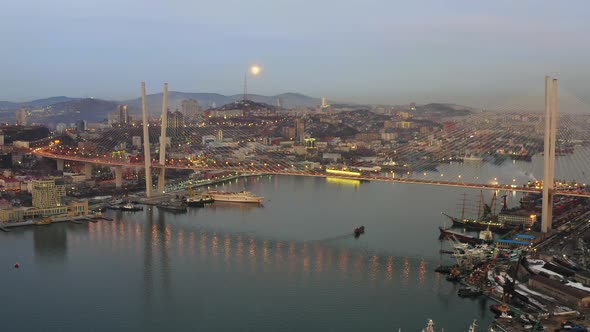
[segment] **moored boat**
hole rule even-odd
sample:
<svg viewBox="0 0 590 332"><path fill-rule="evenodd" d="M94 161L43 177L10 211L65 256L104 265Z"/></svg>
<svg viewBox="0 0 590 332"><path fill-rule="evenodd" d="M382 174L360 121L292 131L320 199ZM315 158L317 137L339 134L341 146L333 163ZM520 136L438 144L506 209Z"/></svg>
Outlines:
<svg viewBox="0 0 590 332"><path fill-rule="evenodd" d="M182 204L177 204L165 202L157 205L158 209L159 209L171 212L182 213L187 211L187 209L186 205Z"/></svg>
<svg viewBox="0 0 590 332"><path fill-rule="evenodd" d="M477 244L484 243L485 241L477 237L467 234L454 231L451 230L447 228L441 227L439 227L440 234L440 238L444 238L453 239L460 242L465 243Z"/></svg>
<svg viewBox="0 0 590 332"><path fill-rule="evenodd" d="M186 200L187 205L191 207L203 207L207 204L213 203L215 201L211 195L209 194L198 194L188 197Z"/></svg>
<svg viewBox="0 0 590 332"><path fill-rule="evenodd" d="M504 316L504 317L513 315L512 314L512 311L509 306L503 303L501 304L496 304L490 305L490 310L495 313L498 317Z"/></svg>
<svg viewBox="0 0 590 332"><path fill-rule="evenodd" d="M464 228L468 230L473 230L482 231L487 230L491 231L495 233L504 234L514 229L515 227L509 225L492 220L482 220L470 219L464 218L464 219L453 217L444 213L442 214L448 217L453 223L453 227L459 227Z"/></svg>
<svg viewBox="0 0 590 332"><path fill-rule="evenodd" d="M494 241L493 233L491 230L487 229L479 232L479 239L483 240L482 241L490 243Z"/></svg>
<svg viewBox="0 0 590 332"><path fill-rule="evenodd" d="M218 191L214 190L206 193L211 196L215 201L226 202L251 203L261 203L264 199L264 197L254 195L250 192L245 191L237 192L232 192Z"/></svg>
<svg viewBox="0 0 590 332"><path fill-rule="evenodd" d="M143 210L143 207L139 207L132 204L132 203L128 203L120 207L120 210L125 211L138 211Z"/></svg>
<svg viewBox="0 0 590 332"><path fill-rule="evenodd" d="M458 290L458 296L461 297L477 297L483 294L483 291L480 289L472 287L468 287L466 288L462 288Z"/></svg>
<svg viewBox="0 0 590 332"><path fill-rule="evenodd" d="M463 161L466 162L479 162L483 161L483 157L473 154L467 154L463 157Z"/></svg>
<svg viewBox="0 0 590 332"><path fill-rule="evenodd" d="M47 225L52 223L52 219L50 218L45 218L38 220L34 223L37 225Z"/></svg>

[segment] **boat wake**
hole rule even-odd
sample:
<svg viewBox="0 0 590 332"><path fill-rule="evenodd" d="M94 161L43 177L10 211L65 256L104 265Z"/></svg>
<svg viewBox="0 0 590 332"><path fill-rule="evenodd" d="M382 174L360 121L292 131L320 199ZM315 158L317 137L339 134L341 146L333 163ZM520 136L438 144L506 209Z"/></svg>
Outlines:
<svg viewBox="0 0 590 332"><path fill-rule="evenodd" d="M345 234L333 237L321 239L310 241L308 242L315 243L326 243L335 242L340 240L347 239L352 237L350 233L347 233Z"/></svg>

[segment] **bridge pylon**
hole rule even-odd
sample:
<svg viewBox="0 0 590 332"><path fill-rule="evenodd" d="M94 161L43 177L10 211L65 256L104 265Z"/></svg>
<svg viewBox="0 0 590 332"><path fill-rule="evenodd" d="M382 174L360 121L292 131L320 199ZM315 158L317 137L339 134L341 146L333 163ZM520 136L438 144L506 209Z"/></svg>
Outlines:
<svg viewBox="0 0 590 332"><path fill-rule="evenodd" d="M544 149L544 172L542 198L542 218L541 231L545 233L551 230L553 216L552 211L553 207L554 185L555 161L556 133L557 129L558 89L558 84L557 79L551 79L548 75L545 78L545 126Z"/></svg>
<svg viewBox="0 0 590 332"><path fill-rule="evenodd" d="M149 136L148 119L147 110L146 89L145 82L143 81L141 82L142 94L142 114L143 130L144 152L145 173L146 189L146 195L148 198L152 197L152 188L151 165L151 158Z"/></svg>
<svg viewBox="0 0 590 332"><path fill-rule="evenodd" d="M158 179L158 185L157 187L158 195L162 195L164 193L165 183L165 177L166 151L167 139L166 135L167 127L168 103L168 83L164 84L161 124L160 146L159 157L159 164L161 165L160 172Z"/></svg>

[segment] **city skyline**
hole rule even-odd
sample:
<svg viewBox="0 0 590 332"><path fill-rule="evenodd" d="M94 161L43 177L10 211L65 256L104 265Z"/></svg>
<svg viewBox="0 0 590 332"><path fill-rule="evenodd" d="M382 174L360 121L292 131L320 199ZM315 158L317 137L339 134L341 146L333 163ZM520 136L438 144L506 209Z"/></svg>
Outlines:
<svg viewBox="0 0 590 332"><path fill-rule="evenodd" d="M269 95L292 92L346 102L389 104L450 102L477 107L492 107L522 96L543 94L538 78L550 73L564 82L562 87L587 104L589 95L583 88L587 82L585 73L590 47L582 42L589 25L579 13L588 9L588 5L582 1L569 2L567 7L545 1L520 3L500 2L482 4L463 1L441 4L431 1L414 4L396 4L383 1L373 1L348 6L332 1L306 6L294 1L268 4L261 1L194 4L183 1L163 4L132 1L122 4L110 1L75 4L62 0L49 5L39 2L34 8L13 1L6 10L12 14L0 21L0 27L13 33L3 35L0 40L8 51L1 66L5 79L0 86L0 100L19 101L61 95L119 100L136 98L140 80L148 81L148 93L157 92L164 81L170 82L173 91L212 92L228 95L240 93L244 74L251 64L260 64L264 70L258 78L250 78L249 91L254 94Z"/></svg>

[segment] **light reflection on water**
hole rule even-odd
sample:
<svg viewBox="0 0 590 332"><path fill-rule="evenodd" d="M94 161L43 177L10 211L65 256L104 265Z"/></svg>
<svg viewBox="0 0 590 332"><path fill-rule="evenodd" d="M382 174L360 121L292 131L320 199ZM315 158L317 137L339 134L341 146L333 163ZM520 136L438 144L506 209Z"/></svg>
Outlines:
<svg viewBox="0 0 590 332"><path fill-rule="evenodd" d="M492 314L485 310L477 312L471 303L455 296L456 288L432 271L439 262L437 236L441 208L457 201L442 188L426 189L382 183L365 183L353 188L316 179L273 176L237 181L225 188L231 190L247 188L267 196L263 207L239 204L215 205L202 209L191 209L184 215L168 214L150 206L137 213L108 212L114 220L80 225L53 225L48 228L33 228L2 235L9 248L0 259L4 264L13 247L27 253L28 237L34 235L36 249L33 255L40 265L22 269L18 273L32 272L27 299L45 293L40 303L45 308L52 308L48 301L57 297L51 292L54 288L66 305L79 302L78 295L90 300L88 308L69 306L68 317L85 317L83 313L102 313L95 329L112 330L111 324L133 323L124 329L130 331L186 330L188 326L209 330L321 331L396 330L418 330L430 316L448 330L465 329L474 317L489 323ZM81 330L88 321L74 318L68 327L57 322L65 316L60 310L41 310L37 321L30 319L29 324L41 324L57 316L54 330ZM8 315L23 318L24 304L1 307ZM351 230L362 221L368 232L355 240ZM462 313L460 317L450 317L447 309L452 306ZM57 284L48 290L38 278ZM408 203L408 199L428 198L427 202ZM16 277L7 276L6 282L17 282ZM17 297L10 288L5 296Z"/></svg>
<svg viewBox="0 0 590 332"><path fill-rule="evenodd" d="M144 254L136 250L137 245L141 244L144 232L142 226L148 226L150 251L157 255L160 247L162 252L170 253L173 248L179 257L198 255L203 258L214 260L223 259L224 265L241 265L245 241L248 245L248 260L254 269L259 265L270 265L284 269L284 256L290 262L292 272L300 267L307 276L311 270L319 274L325 271L338 270L345 275L361 276L369 280L394 280L394 261L403 262L400 269L404 284L416 281L420 287L424 286L428 274L434 274L430 265L422 258L418 260L405 257L395 259L390 255L382 255L370 252L363 248L353 248L315 241L311 243L305 242L290 241L285 244L281 241L262 239L250 235L212 232L204 229L199 230L195 229L187 230L183 227L174 228L166 224L163 229L158 224L146 225L139 219L127 219L119 216L113 221L103 221L96 223L87 223L88 238L100 246L105 244L118 254L119 251L128 251L129 254L139 258ZM78 245L83 242L85 236L82 232L70 235L70 240ZM417 273L416 278L412 278L412 273ZM188 234L188 241L185 241L185 234ZM123 246L124 239L128 242ZM219 243L222 238L223 246Z"/></svg>

